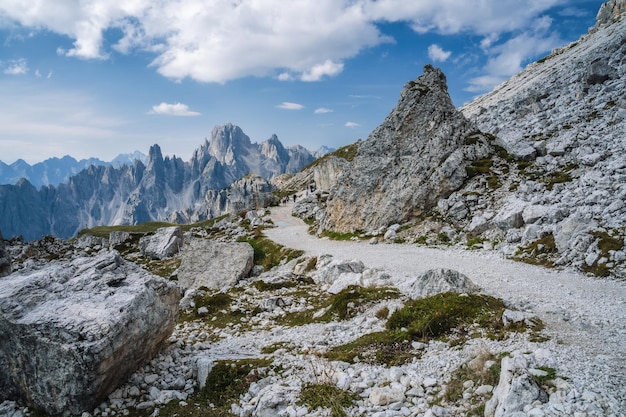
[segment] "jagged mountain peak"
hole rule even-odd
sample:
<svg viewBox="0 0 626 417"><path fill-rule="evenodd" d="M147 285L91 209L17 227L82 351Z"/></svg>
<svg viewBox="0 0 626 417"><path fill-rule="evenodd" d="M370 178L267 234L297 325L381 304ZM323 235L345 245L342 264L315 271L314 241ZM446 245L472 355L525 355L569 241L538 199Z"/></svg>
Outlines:
<svg viewBox="0 0 626 417"><path fill-rule="evenodd" d="M252 144L250 139L239 126L234 125L230 123L215 127L212 131L209 143L209 153L220 162L226 164L231 165L235 163L237 157L248 153Z"/></svg>
<svg viewBox="0 0 626 417"><path fill-rule="evenodd" d="M359 147L351 166L339 177L328 202L322 228L343 232L353 232L357 230L372 230L415 217L435 205L439 198L445 197L462 185L466 175L465 167L471 160L486 156L490 150L482 142L466 147L466 138L477 131L474 126L455 108L447 91L446 79L440 69L427 64L422 75L405 85L397 105L386 118Z"/></svg>

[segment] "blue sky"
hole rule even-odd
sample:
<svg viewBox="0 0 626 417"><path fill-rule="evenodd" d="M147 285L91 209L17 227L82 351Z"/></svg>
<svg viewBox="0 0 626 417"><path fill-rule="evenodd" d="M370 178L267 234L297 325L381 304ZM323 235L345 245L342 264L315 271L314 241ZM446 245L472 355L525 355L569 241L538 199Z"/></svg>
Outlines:
<svg viewBox="0 0 626 417"><path fill-rule="evenodd" d="M9 163L21 158L32 164L53 156L98 157L107 161L119 154L140 150L146 154L150 145L158 143L165 154L188 158L215 126L230 122L240 126L256 143L276 134L285 145L300 144L314 151L322 145L339 147L367 137L395 106L404 83L419 76L428 62L443 69L453 101L458 106L487 91L554 49L576 40L592 26L602 1L576 0L221 0L128 0L121 2L106 0L0 0L0 160Z"/></svg>

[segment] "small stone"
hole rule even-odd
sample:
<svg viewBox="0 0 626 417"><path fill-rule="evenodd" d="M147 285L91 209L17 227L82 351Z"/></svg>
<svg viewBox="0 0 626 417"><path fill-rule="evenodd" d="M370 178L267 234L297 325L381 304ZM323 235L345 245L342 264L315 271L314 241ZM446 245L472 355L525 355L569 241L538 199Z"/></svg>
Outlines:
<svg viewBox="0 0 626 417"><path fill-rule="evenodd" d="M428 377L423 380L423 386L426 387L432 387L437 385L437 380L434 378Z"/></svg>

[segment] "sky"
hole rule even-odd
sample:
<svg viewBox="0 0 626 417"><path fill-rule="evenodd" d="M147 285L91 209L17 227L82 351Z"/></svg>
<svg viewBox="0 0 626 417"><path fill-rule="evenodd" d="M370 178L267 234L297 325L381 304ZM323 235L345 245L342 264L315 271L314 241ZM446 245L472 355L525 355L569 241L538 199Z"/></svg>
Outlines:
<svg viewBox="0 0 626 417"><path fill-rule="evenodd" d="M159 144L164 154L189 159L215 126L230 123L240 126L253 142L261 142L276 134L285 146L301 145L313 151L324 145L335 148L366 138L395 107L404 84L422 74L425 63L443 69L454 105L460 106L485 93L554 49L575 41L593 25L602 1L580 0L77 0L0 0L0 160L9 164L20 158L32 164L49 158L70 155L78 159L94 157L109 161L119 154L138 150L146 154L151 145Z"/></svg>

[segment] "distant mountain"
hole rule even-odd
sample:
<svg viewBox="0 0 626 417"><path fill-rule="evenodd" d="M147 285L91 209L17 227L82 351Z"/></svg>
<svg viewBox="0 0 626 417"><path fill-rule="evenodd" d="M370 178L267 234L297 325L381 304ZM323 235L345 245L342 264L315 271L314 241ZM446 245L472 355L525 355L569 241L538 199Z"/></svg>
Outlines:
<svg viewBox="0 0 626 417"><path fill-rule="evenodd" d="M131 154L121 154L112 161L108 163L97 158L93 158L78 160L68 155L61 158L54 157L38 163L31 165L20 159L9 165L0 160L0 184L15 184L22 178L27 179L34 187L39 188L42 186L55 185L67 182L69 178L92 165L99 166L103 166L112 165L118 167L122 165L132 165L135 160L139 160L146 164L147 156L138 151Z"/></svg>
<svg viewBox="0 0 626 417"><path fill-rule="evenodd" d="M159 145L150 147L147 164L136 159L132 165L91 165L57 186L44 186L38 191L29 181L22 179L14 185L0 185L0 229L6 239L20 234L28 241L48 234L66 238L73 236L81 229L98 225L139 224L147 221L160 220L183 223L196 221L220 215L233 209L250 209L267 200L272 187L267 180L280 174L297 171L315 159L310 152L299 146L285 148L275 135L260 144L252 143L239 127L228 124L213 129L210 139L205 141L193 154L192 159L185 163L178 157L163 157ZM250 174L257 174L264 178L254 179ZM230 186L232 191L219 193Z"/></svg>
<svg viewBox="0 0 626 417"><path fill-rule="evenodd" d="M331 153L336 150L335 148L331 148L324 145L314 152L314 156L317 158L320 158L329 153Z"/></svg>

